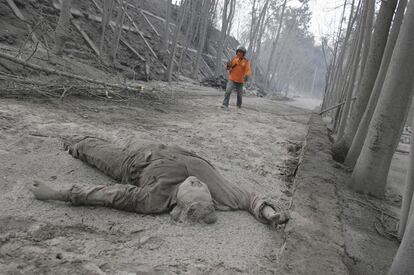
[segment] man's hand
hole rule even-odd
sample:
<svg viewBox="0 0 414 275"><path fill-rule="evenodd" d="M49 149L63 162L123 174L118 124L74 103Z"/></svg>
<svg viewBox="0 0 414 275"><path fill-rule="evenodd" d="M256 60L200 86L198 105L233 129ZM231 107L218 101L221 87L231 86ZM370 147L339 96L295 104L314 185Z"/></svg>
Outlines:
<svg viewBox="0 0 414 275"><path fill-rule="evenodd" d="M226 69L229 70L231 69L231 61L230 61L226 63Z"/></svg>
<svg viewBox="0 0 414 275"><path fill-rule="evenodd" d="M244 82L248 82L249 78L249 77L250 76L246 75L243 77L244 81Z"/></svg>

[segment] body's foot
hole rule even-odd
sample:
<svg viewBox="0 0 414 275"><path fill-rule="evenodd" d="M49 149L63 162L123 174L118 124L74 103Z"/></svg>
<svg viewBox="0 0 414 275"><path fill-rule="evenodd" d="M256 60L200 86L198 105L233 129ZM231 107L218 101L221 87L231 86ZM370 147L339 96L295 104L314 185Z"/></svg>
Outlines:
<svg viewBox="0 0 414 275"><path fill-rule="evenodd" d="M221 108L226 111L230 110L229 109L228 106L224 105L222 105Z"/></svg>
<svg viewBox="0 0 414 275"><path fill-rule="evenodd" d="M45 184L38 181L34 181L34 182L29 188L31 192L32 192L36 199L41 200L54 200L67 201L68 199L68 192L66 191L59 191L52 188Z"/></svg>
<svg viewBox="0 0 414 275"><path fill-rule="evenodd" d="M60 138L62 142L63 148L66 151L71 150L76 143L78 143L83 140L89 138L96 138L91 136L85 135L62 135Z"/></svg>

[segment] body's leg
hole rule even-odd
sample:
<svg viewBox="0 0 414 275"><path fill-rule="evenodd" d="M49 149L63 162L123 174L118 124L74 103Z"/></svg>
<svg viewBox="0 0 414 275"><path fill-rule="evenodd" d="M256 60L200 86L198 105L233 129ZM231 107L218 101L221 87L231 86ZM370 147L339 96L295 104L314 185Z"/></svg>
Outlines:
<svg viewBox="0 0 414 275"><path fill-rule="evenodd" d="M232 91L234 87L233 86L233 81L229 80L228 80L225 93L223 102L223 106L228 107L229 105L229 103Z"/></svg>
<svg viewBox="0 0 414 275"><path fill-rule="evenodd" d="M108 185L100 185L89 187L80 187L75 185L66 190L56 190L42 183L36 182L29 188L38 200L53 200L70 202L75 205L98 206L103 206L128 211L140 213L146 213L145 208L145 201L147 197L147 193L140 188L132 185L120 184L106 186Z"/></svg>
<svg viewBox="0 0 414 275"><path fill-rule="evenodd" d="M128 154L123 147L120 147L107 141L96 138L87 138L72 146L69 151L72 156L81 160L100 170L102 172L116 180L121 180L122 176L121 171L123 163Z"/></svg>

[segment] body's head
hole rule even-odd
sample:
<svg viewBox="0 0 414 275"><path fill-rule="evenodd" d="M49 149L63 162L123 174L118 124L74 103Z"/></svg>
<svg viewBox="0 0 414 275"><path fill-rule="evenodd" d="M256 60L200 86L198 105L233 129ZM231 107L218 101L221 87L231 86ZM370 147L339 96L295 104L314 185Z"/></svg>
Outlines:
<svg viewBox="0 0 414 275"><path fill-rule="evenodd" d="M193 222L197 222L214 223L217 219L215 212L213 201L209 190L206 184L202 182L198 179L196 177L190 176L182 183L180 185L177 192L177 204L171 213L173 219L180 221L188 220Z"/></svg>
<svg viewBox="0 0 414 275"><path fill-rule="evenodd" d="M240 58L243 58L246 54L247 51L245 47L241 46L237 48L236 52L236 56Z"/></svg>

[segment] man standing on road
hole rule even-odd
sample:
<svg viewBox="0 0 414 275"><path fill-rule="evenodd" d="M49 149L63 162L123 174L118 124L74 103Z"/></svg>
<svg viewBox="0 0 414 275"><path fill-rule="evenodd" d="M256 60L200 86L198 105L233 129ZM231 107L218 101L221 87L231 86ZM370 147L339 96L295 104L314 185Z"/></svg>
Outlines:
<svg viewBox="0 0 414 275"><path fill-rule="evenodd" d="M241 46L236 51L236 55L231 61L226 64L226 68L229 72L228 82L227 85L223 103L222 108L227 109L229 104L231 94L234 89L237 93L237 107L241 109L242 101L242 96L244 83L247 82L251 72L250 63L245 57L246 52L247 52L246 48Z"/></svg>

